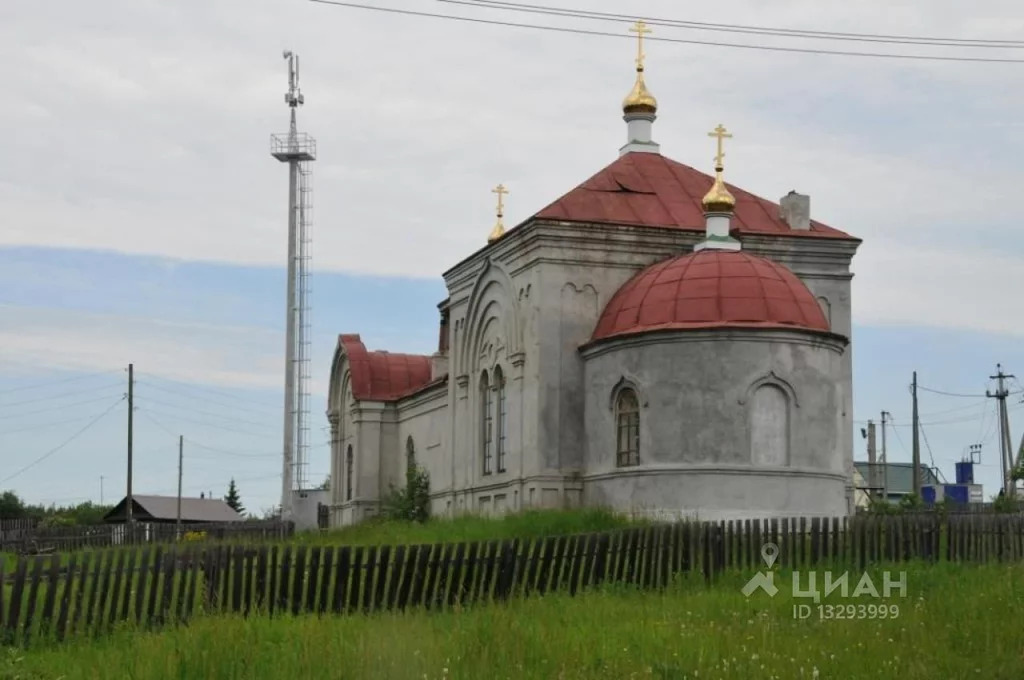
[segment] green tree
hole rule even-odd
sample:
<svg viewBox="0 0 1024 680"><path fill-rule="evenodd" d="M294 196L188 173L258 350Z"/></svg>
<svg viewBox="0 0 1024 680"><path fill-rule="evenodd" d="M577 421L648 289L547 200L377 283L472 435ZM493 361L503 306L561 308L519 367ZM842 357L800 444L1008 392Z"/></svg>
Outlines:
<svg viewBox="0 0 1024 680"><path fill-rule="evenodd" d="M384 502L384 516L390 519L398 519L423 523L429 519L430 492L429 475L424 469L414 463L407 466L405 487L397 490L394 485L390 485L390 491Z"/></svg>
<svg viewBox="0 0 1024 680"><path fill-rule="evenodd" d="M0 494L0 518L7 519L20 519L26 517L26 508L24 502L15 492L8 490Z"/></svg>
<svg viewBox="0 0 1024 680"><path fill-rule="evenodd" d="M245 508L241 502L237 487L233 477L230 481L227 494L224 498L225 503L240 514L245 514Z"/></svg>

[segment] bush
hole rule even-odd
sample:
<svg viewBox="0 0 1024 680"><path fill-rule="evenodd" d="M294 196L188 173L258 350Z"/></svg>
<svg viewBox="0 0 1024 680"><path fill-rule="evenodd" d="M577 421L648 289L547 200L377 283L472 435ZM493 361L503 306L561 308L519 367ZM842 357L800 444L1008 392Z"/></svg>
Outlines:
<svg viewBox="0 0 1024 680"><path fill-rule="evenodd" d="M429 475L424 469L415 464L411 464L407 467L406 476L406 484L404 488L398 489L392 484L389 492L383 503L383 514L385 518L425 523L429 517L430 504Z"/></svg>

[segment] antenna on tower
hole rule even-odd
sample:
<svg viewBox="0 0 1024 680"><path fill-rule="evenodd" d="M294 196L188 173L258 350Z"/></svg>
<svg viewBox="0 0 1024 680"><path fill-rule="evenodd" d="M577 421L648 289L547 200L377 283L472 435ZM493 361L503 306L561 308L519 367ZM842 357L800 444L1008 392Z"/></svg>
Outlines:
<svg viewBox="0 0 1024 680"><path fill-rule="evenodd" d="M316 157L316 143L312 137L297 130L296 109L305 102L299 84L299 56L286 49L282 55L288 62L288 91L285 95L285 102L290 108L290 128L287 134L271 135L271 156L289 165L288 231L284 426L281 515L286 520L292 519L292 501L294 492L306 489L308 485L309 391L310 372L309 368L311 339L309 315L312 223L312 174L311 163Z"/></svg>

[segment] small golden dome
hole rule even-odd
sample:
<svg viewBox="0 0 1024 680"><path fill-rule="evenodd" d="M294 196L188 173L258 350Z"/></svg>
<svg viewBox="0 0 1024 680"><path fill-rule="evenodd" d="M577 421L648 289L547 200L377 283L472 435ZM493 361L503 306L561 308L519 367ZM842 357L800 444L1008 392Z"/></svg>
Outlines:
<svg viewBox="0 0 1024 680"><path fill-rule="evenodd" d="M728 190L722 178L722 168L716 168L716 177L712 187L702 199L702 204L706 212L730 213L734 210L736 201L734 197Z"/></svg>
<svg viewBox="0 0 1024 680"><path fill-rule="evenodd" d="M623 110L625 114L636 113L648 113L652 114L656 113L657 107L657 100L646 87L643 76L643 69L638 67L636 81L631 91L623 101Z"/></svg>
<svg viewBox="0 0 1024 680"><path fill-rule="evenodd" d="M503 223L499 220L492 231L489 235L487 240L489 244L494 242L501 238L505 233L505 229Z"/></svg>

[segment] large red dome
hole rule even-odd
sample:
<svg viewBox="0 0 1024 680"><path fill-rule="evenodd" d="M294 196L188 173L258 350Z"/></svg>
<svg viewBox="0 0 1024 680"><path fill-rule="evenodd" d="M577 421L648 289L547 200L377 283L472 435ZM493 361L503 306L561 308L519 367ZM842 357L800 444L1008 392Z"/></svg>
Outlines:
<svg viewBox="0 0 1024 680"><path fill-rule="evenodd" d="M794 328L825 332L830 332L829 323L814 296L800 279L784 266L767 259L736 251L705 250L672 258L647 267L624 284L606 305L592 336L593 340L657 330L724 328Z"/></svg>

